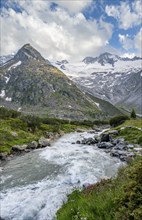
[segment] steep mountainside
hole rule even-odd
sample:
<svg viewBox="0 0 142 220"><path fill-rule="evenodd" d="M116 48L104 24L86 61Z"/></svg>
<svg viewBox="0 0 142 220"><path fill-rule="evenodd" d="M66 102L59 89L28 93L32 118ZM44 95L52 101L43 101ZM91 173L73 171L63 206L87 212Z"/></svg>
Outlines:
<svg viewBox="0 0 142 220"><path fill-rule="evenodd" d="M126 108L127 110L131 110L131 108L135 108L138 114L142 114L141 110L142 108L141 104L142 94L142 58L137 57L131 58L133 59L127 58L122 58L116 55L114 55L107 53L105 53L96 58L90 57L86 57L82 62L76 63L69 63L62 65L56 62L51 64L56 66L60 69L71 79L84 91L84 90L99 98L103 99L110 102L114 105Z"/></svg>
<svg viewBox="0 0 142 220"><path fill-rule="evenodd" d="M66 75L55 67L51 65L49 61L45 60L41 55L41 54L28 44L23 46L13 58L2 65L0 72L0 98L1 106L3 105L12 108L29 113L34 113L47 114L51 116L65 117L72 118L84 118L88 111L98 111L98 108L92 100L80 91L70 79L68 79Z"/></svg>
<svg viewBox="0 0 142 220"><path fill-rule="evenodd" d="M104 100L103 100L88 93L87 94L96 104L101 111L107 115L112 116L116 115L120 115L124 114L124 112L120 110L110 103L108 101Z"/></svg>

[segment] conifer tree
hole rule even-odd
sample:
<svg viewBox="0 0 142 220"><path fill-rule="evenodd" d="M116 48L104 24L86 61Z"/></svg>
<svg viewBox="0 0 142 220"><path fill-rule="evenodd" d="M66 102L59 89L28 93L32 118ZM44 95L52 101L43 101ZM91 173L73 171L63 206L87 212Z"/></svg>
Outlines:
<svg viewBox="0 0 142 220"><path fill-rule="evenodd" d="M132 109L131 114L131 116L130 117L134 119L136 119L136 114L134 109Z"/></svg>

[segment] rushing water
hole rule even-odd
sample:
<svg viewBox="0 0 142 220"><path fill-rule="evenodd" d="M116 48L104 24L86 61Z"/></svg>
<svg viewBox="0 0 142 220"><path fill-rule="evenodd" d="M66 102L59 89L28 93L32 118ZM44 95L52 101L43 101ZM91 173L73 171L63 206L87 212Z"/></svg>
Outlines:
<svg viewBox="0 0 142 220"><path fill-rule="evenodd" d="M76 140L95 135L85 132L83 133L73 133L65 135L53 144L55 145L41 150L36 150L22 156L20 156L8 162L1 173L1 217L7 220L50 220L54 219L56 211L60 208L62 204L66 199L67 196L74 188L89 184L94 183L105 177L110 177L116 174L117 169L122 164L117 158L112 158L107 154L95 146L72 144L72 142L76 142Z"/></svg>

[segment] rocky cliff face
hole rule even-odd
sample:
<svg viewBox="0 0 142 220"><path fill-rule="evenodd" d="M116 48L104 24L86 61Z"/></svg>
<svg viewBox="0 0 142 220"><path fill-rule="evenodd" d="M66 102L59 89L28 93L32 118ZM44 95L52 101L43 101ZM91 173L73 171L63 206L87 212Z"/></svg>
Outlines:
<svg viewBox="0 0 142 220"><path fill-rule="evenodd" d="M126 110L130 110L134 107L138 114L142 114L142 58L138 57L131 58L122 58L116 55L114 55L107 53L105 53L96 58L90 57L86 57L82 62L76 63L72 63L64 64L64 69L62 69L64 73L78 85L83 91L87 91L92 95L110 102L114 105L125 108ZM63 68L58 65L58 68Z"/></svg>
<svg viewBox="0 0 142 220"><path fill-rule="evenodd" d="M27 44L21 48L13 58L2 65L0 72L0 97L1 105L3 105L11 108L18 109L27 113L34 113L47 114L54 117L54 116L72 118L72 117L79 118L84 118L85 113L91 110L94 111L98 111L97 106L84 94L77 88L73 82L64 75L64 73L59 70L55 67L51 65L49 61L44 59L39 52L34 49L31 45Z"/></svg>

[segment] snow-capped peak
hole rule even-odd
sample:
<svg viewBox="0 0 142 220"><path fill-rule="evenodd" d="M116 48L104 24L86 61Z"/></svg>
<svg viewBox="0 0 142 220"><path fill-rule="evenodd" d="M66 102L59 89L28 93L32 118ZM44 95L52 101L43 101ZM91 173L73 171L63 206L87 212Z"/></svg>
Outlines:
<svg viewBox="0 0 142 220"><path fill-rule="evenodd" d="M132 58L126 57L121 57L117 55L106 52L101 54L97 57L91 57L89 56L83 59L82 62L84 62L86 64L98 63L102 65L100 66L104 66L105 64L109 64L113 66L114 66L114 65L118 60L127 61L131 61L138 60L142 59L142 58L138 57L136 57L136 56Z"/></svg>

